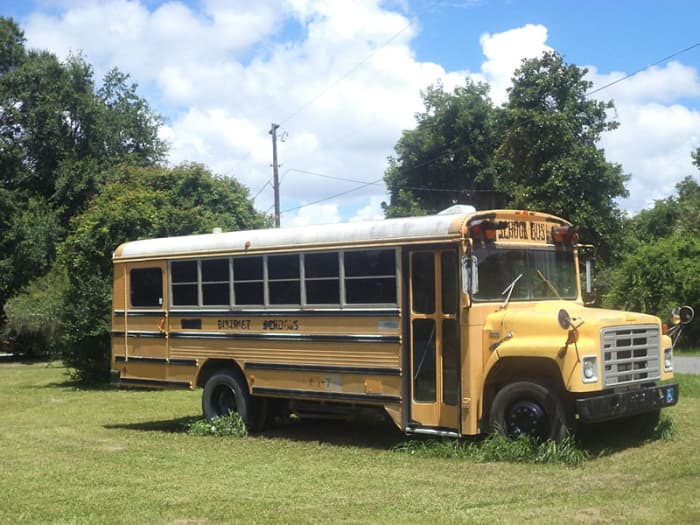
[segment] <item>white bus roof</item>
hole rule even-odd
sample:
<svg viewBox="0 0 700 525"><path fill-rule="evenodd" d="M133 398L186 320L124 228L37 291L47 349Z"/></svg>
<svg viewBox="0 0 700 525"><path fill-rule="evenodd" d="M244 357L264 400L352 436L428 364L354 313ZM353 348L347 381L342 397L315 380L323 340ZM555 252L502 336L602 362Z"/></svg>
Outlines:
<svg viewBox="0 0 700 525"><path fill-rule="evenodd" d="M477 212L472 208L463 206L447 209L440 214L431 216L389 219L376 221L304 226L291 228L250 230L141 240L124 243L114 251L114 260L190 256L209 254L256 252L272 249L278 250L322 247L370 244L392 241L416 242L435 240L445 240L449 237L459 238L463 232L463 226L471 219L485 214L492 215L500 212L496 210ZM533 214L541 218L552 217L545 214ZM514 211L500 211L509 214Z"/></svg>

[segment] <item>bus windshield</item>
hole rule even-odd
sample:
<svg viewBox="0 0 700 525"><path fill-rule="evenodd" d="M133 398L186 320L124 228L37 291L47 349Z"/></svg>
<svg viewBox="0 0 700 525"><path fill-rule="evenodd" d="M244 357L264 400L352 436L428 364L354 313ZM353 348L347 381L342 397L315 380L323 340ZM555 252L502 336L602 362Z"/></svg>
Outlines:
<svg viewBox="0 0 700 525"><path fill-rule="evenodd" d="M566 299L572 300L577 298L577 290L576 275L573 252L569 250L553 249L511 248L487 247L473 250L478 268L479 291L473 295L473 301L503 301L512 287L511 301Z"/></svg>

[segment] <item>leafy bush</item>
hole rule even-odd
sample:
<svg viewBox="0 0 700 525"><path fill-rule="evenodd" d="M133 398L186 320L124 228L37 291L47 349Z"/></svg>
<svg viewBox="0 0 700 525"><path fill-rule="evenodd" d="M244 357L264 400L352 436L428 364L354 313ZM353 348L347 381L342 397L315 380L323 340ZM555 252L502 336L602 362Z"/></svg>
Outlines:
<svg viewBox="0 0 700 525"><path fill-rule="evenodd" d="M8 301L4 308L7 320L4 332L16 336L16 346L18 351L27 357L56 357L62 353L63 345L63 326L61 320L68 280L66 275L62 268L56 267L46 275L35 280L19 294Z"/></svg>
<svg viewBox="0 0 700 525"><path fill-rule="evenodd" d="M237 413L232 413L227 416L222 416L208 420L204 419L199 420L192 423L187 426L187 433L191 435L200 436L217 436L222 437L226 436L235 437L244 437L248 435L248 431L245 423Z"/></svg>

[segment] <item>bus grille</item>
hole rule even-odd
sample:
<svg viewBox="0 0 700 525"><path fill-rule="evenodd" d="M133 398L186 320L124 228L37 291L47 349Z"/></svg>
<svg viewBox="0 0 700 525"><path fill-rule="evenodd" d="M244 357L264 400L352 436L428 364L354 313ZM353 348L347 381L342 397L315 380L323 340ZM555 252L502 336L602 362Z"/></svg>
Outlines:
<svg viewBox="0 0 700 525"><path fill-rule="evenodd" d="M638 382L659 380L659 328L653 324L648 326L635 326L608 328L601 330L601 336L603 359L603 378L605 387L611 387Z"/></svg>

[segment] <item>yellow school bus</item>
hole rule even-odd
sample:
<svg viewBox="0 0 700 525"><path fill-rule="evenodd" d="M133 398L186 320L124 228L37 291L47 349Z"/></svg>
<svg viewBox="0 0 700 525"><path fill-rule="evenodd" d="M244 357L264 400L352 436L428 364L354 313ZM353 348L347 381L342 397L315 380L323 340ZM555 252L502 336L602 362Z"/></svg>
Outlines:
<svg viewBox="0 0 700 525"><path fill-rule="evenodd" d="M658 420L660 408L677 403L678 386L672 382L673 346L659 319L649 315L585 307L582 296L577 229L565 220L544 213L512 210L477 211L463 205L434 216L393 219L371 222L218 233L135 241L118 246L114 254L112 381L122 387L203 388L202 407L207 419L238 412L251 429L261 429L274 413L306 416L341 416L360 410L383 411L404 432L455 437L498 430L509 435L527 434L542 439L562 439L577 424L625 417L651 428Z"/></svg>

